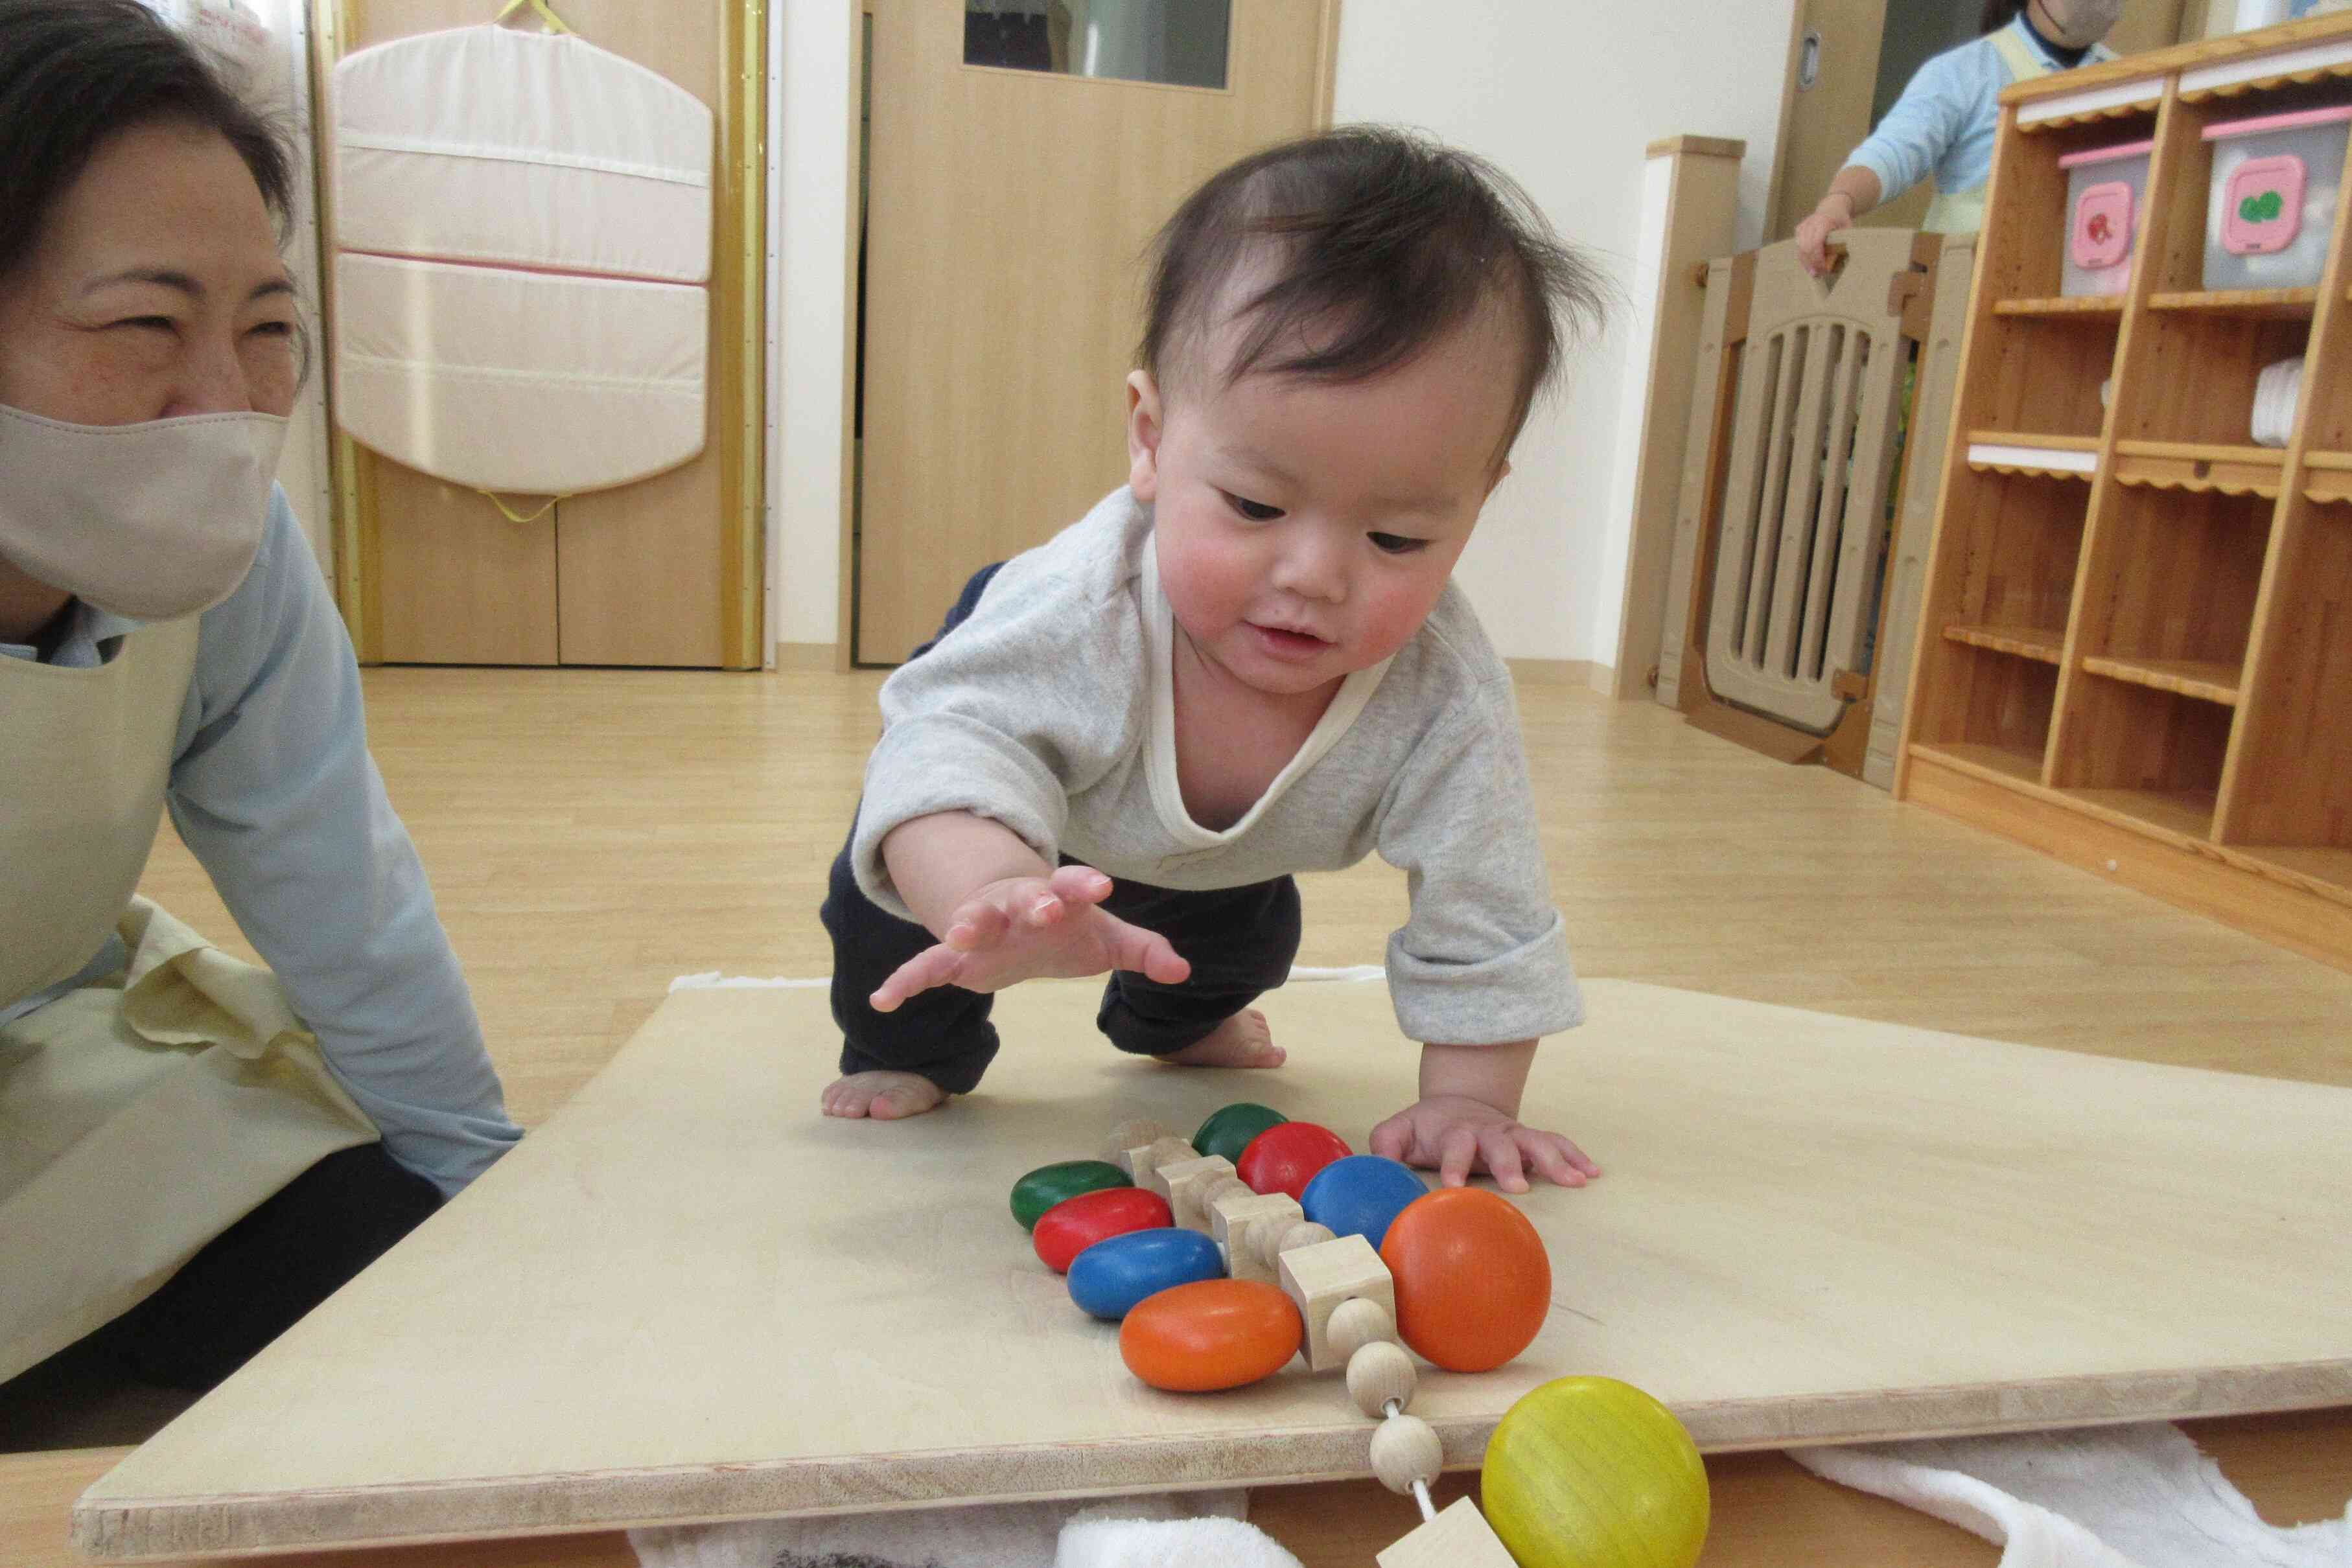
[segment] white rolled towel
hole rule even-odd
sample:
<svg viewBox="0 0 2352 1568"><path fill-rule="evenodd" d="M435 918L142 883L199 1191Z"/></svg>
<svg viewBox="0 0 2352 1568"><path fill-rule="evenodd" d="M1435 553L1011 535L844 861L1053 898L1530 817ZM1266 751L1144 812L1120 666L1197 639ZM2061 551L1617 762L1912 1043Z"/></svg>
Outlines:
<svg viewBox="0 0 2352 1568"><path fill-rule="evenodd" d="M2301 356L2269 364L2259 372L2254 394L2251 427L2252 440L2258 445L2283 448L2288 444L2297 404L2305 362Z"/></svg>

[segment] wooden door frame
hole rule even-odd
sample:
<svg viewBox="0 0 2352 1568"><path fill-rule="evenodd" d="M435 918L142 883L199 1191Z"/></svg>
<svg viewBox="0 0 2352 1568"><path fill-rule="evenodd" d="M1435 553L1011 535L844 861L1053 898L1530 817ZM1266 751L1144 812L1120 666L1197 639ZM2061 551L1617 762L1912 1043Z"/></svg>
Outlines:
<svg viewBox="0 0 2352 1568"><path fill-rule="evenodd" d="M719 341L764 345L767 336L767 42L772 0L722 0L722 102L713 109L722 129L714 173L718 191L732 178L741 199L714 202L710 309ZM770 658L765 624L765 352L746 348L730 377L714 362L705 393L713 402L712 443L720 448L719 668L757 670ZM321 310L320 373L327 375L335 549L334 595L361 664L382 663L381 559L373 476L376 459L334 423L331 365L335 320L329 308ZM310 0L314 147L310 173L324 252L331 241L332 188L325 174L328 139L333 133L329 88L364 0ZM332 299L333 257L321 254L322 305Z"/></svg>
<svg viewBox="0 0 2352 1568"><path fill-rule="evenodd" d="M864 223L860 171L863 156L863 92L866 20L884 0L845 0L850 18L846 56L848 119L845 184L851 219L845 226L845 309L843 313L843 354L837 575L837 615L833 667L838 674L855 671L856 575L857 330L863 287L857 264ZM1316 124L1328 130L1333 120L1341 0L1318 0L1320 10L1316 72ZM1237 5L1253 0L1233 0Z"/></svg>

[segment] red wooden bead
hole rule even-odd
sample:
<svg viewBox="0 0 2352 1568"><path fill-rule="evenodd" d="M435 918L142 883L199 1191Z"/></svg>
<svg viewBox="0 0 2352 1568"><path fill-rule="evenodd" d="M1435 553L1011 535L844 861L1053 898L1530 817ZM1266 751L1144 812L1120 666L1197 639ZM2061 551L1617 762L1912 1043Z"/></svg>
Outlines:
<svg viewBox="0 0 2352 1568"><path fill-rule="evenodd" d="M1149 1297L1128 1313L1120 1328L1121 1356L1134 1375L1151 1386L1173 1392L1208 1392L1241 1386L1276 1373L1297 1354L1305 1332L1297 1307L1280 1289L1256 1281L1227 1279L1184 1283Z"/></svg>
<svg viewBox="0 0 2352 1568"><path fill-rule="evenodd" d="M1081 1194L1054 1206L1039 1218L1032 1232L1035 1255L1057 1274L1066 1273L1072 1260L1087 1247L1110 1237L1134 1231L1172 1226L1172 1215L1168 1202L1147 1189L1130 1186L1109 1188Z"/></svg>
<svg viewBox="0 0 2352 1568"><path fill-rule="evenodd" d="M1260 1195L1284 1193L1297 1200L1308 1184L1325 1166L1352 1153L1348 1145L1327 1128L1313 1124L1292 1121L1269 1127L1252 1140L1236 1164L1236 1173L1246 1185Z"/></svg>
<svg viewBox="0 0 2352 1568"><path fill-rule="evenodd" d="M1546 1320L1551 1295L1551 1269L1541 1237L1517 1207L1490 1191L1444 1187L1409 1204L1393 1220L1379 1250L1392 1276L1398 1331L1406 1343L1433 1364L1454 1372L1482 1372L1504 1364L1530 1344Z"/></svg>

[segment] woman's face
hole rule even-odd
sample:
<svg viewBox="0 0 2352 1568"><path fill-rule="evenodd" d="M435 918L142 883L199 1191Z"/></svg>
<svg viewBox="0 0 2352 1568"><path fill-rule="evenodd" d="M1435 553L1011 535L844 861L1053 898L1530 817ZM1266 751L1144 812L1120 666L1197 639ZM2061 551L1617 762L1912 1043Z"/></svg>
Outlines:
<svg viewBox="0 0 2352 1568"><path fill-rule="evenodd" d="M2120 17L2122 0L2036 0L2036 25L2045 24L2044 35L2065 47L2086 47L2103 40Z"/></svg>
<svg viewBox="0 0 2352 1568"><path fill-rule="evenodd" d="M27 263L0 283L0 403L58 421L109 426L225 411L289 413L299 381L296 303L268 211L247 165L223 138L209 131L167 121L127 130L108 140L51 211Z"/></svg>

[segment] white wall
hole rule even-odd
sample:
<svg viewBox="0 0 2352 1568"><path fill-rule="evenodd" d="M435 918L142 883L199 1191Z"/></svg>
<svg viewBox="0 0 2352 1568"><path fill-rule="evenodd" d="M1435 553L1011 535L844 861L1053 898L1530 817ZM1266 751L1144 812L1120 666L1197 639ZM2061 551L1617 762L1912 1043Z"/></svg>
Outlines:
<svg viewBox="0 0 2352 1568"><path fill-rule="evenodd" d="M1749 148L1742 176L1740 244L1758 243L1776 143L1793 0L1660 0L1622 7L1540 0L1347 0L1342 13L1336 118L1410 122L1494 161L1523 183L1561 234L1584 246L1612 277L1621 297L1611 331L1576 354L1563 392L1540 409L1520 438L1511 476L1497 491L1456 575L1505 656L1610 663L1613 658L1633 486L1618 474L1639 455L1619 433L1646 366L1631 362L1633 304L1655 286L1635 265L1646 144L1683 132L1743 139Z"/></svg>
<svg viewBox="0 0 2352 1568"><path fill-rule="evenodd" d="M1609 662L1613 651L1630 511L1617 471L1634 457L1619 431L1643 366L1628 364L1630 303L1651 289L1635 265L1645 145L1683 132L1743 138L1750 149L1742 183L1742 245L1757 242L1774 152L1793 0L1658 0L1622 8L1547 0L1343 0L1336 117L1412 123L1494 160L1523 183L1561 232L1595 253L1621 294L1620 325L1577 353L1566 392L1533 418L1458 575L1506 656ZM782 162L774 226L782 280L770 497L775 638L782 643L835 643L838 607L842 345L846 265L849 6L842 0L779 0L782 58L774 115Z"/></svg>

